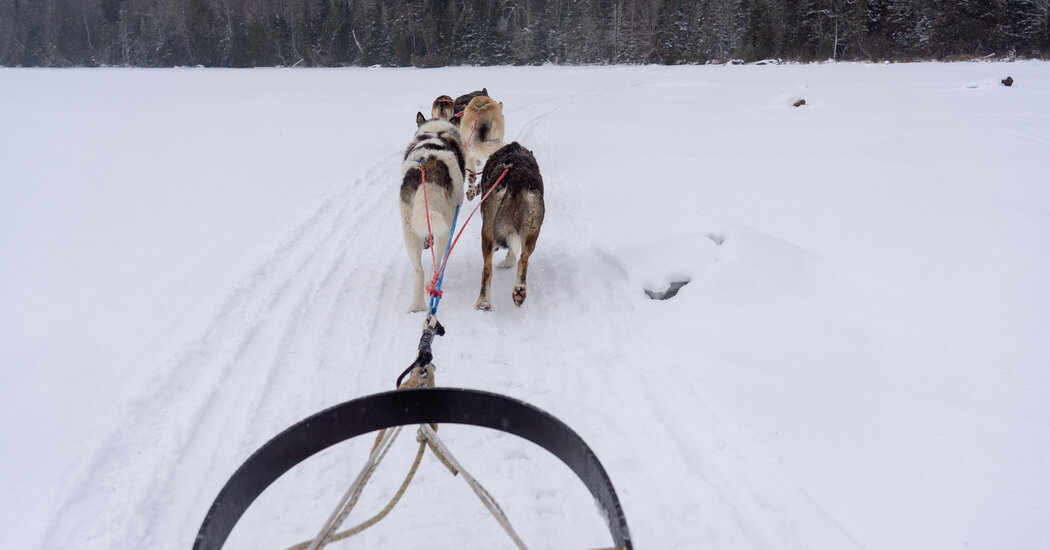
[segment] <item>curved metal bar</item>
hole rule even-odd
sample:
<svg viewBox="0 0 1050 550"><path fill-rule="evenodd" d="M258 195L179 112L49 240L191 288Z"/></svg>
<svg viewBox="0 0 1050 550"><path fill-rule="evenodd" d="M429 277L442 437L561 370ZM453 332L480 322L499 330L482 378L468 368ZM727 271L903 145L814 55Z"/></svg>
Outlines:
<svg viewBox="0 0 1050 550"><path fill-rule="evenodd" d="M381 429L402 425L433 423L453 423L486 427L519 436L540 446L561 460L577 475L600 505L616 547L631 550L632 543L624 514L610 479L595 454L571 428L548 413L524 402L497 394L467 389L432 388L399 390L371 395L349 401L308 417L277 435L258 450L240 466L216 497L201 526L193 546L194 550L219 550L245 511L262 492L288 470L316 453L345 440Z"/></svg>

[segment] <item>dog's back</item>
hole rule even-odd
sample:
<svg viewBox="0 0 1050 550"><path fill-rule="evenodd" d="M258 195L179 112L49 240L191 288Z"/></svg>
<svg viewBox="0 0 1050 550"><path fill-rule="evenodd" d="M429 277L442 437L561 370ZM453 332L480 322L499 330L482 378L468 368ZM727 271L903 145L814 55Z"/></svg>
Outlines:
<svg viewBox="0 0 1050 550"><path fill-rule="evenodd" d="M461 133L465 138L464 146L470 148L481 147L488 143L497 143L499 144L484 156L489 155L501 146L504 135L504 118L502 112L502 106L489 96L477 96L469 102L462 117L461 128Z"/></svg>
<svg viewBox="0 0 1050 550"><path fill-rule="evenodd" d="M494 236L496 244L504 248L518 248L510 245L514 239L522 241L530 234L539 232L545 213L543 180L538 165L532 152L517 142L512 142L495 152L489 159L483 172L483 187L493 185L506 168L507 172L497 189L493 193L495 200L486 201L482 207L484 218L486 210L491 213L494 224Z"/></svg>
<svg viewBox="0 0 1050 550"><path fill-rule="evenodd" d="M423 193L418 193L425 172L428 195L432 187L441 193L430 198L432 223L435 217L439 219L438 225L445 225L443 218L448 217L447 225L451 225L451 213L441 206L448 204L453 208L462 203L465 159L458 131L452 123L443 119L417 120L417 131L405 152L402 167L403 177L400 194L402 206L412 209L412 226L420 235L425 234L426 225L417 223L427 212L421 212Z"/></svg>

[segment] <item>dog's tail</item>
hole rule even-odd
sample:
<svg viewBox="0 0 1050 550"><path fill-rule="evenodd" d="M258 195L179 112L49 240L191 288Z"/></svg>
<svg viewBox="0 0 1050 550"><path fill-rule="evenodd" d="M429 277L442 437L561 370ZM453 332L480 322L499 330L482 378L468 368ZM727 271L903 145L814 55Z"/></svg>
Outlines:
<svg viewBox="0 0 1050 550"><path fill-rule="evenodd" d="M442 95L435 99L432 106L432 118L442 118L450 121L453 117L454 111L454 101L450 96Z"/></svg>
<svg viewBox="0 0 1050 550"><path fill-rule="evenodd" d="M516 231L512 231L504 237L503 245L510 250L512 256L516 258L520 255L522 244L521 238Z"/></svg>

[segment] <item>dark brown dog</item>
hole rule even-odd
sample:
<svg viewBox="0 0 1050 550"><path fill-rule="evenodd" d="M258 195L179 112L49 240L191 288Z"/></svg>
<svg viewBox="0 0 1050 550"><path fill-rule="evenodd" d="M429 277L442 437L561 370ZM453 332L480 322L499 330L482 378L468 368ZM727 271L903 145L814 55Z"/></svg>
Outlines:
<svg viewBox="0 0 1050 550"><path fill-rule="evenodd" d="M462 117L467 106L473 98L480 96L488 96L487 88L483 88L482 90L469 93L457 97L454 102L453 124L461 125Z"/></svg>
<svg viewBox="0 0 1050 550"><path fill-rule="evenodd" d="M522 306L527 294L527 275L529 260L535 248L545 213L543 183L538 164L532 152L518 143L514 142L503 147L490 156L483 171L482 186L484 192L488 192L490 186L497 185L481 206L483 223L482 236L483 269L480 295L476 303L476 310L491 310L490 292L492 272L492 257L497 247L508 248L508 255L498 267L509 268L519 254L517 276L512 292L512 299L516 306ZM505 169L507 173L499 180Z"/></svg>

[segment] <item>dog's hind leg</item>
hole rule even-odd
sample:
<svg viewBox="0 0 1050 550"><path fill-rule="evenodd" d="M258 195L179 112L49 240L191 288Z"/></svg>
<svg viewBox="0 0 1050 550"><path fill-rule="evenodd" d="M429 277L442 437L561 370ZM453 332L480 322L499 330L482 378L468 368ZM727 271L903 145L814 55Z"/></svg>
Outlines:
<svg viewBox="0 0 1050 550"><path fill-rule="evenodd" d="M527 281L526 283L529 259L535 248L539 233L538 226L535 230L531 231L527 234L521 250L521 254L518 263L517 280L512 293L512 298L516 306L520 307L526 299L527 291Z"/></svg>
<svg viewBox="0 0 1050 550"><path fill-rule="evenodd" d="M482 235L483 268L480 294L476 304L476 309L486 311L491 310L491 303L489 297L490 293L492 270L492 258L495 245L492 223L483 225Z"/></svg>
<svg viewBox="0 0 1050 550"><path fill-rule="evenodd" d="M413 266L413 296L409 311L414 312L422 311L427 308L423 298L423 283L424 272L422 264L421 256L423 248L424 239L410 231L406 230L404 236L406 249Z"/></svg>
<svg viewBox="0 0 1050 550"><path fill-rule="evenodd" d="M467 199L472 200L474 196L479 195L477 183L477 168L476 164L472 163L468 166L467 177L467 185L468 189L467 194L468 194Z"/></svg>

